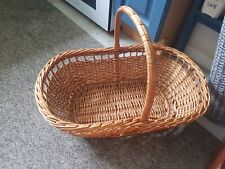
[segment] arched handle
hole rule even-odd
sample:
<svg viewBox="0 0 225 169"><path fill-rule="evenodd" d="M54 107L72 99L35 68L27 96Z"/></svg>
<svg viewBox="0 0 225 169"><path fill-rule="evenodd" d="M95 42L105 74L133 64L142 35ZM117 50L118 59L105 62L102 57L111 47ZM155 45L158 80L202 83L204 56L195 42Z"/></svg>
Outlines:
<svg viewBox="0 0 225 169"><path fill-rule="evenodd" d="M121 6L117 11L115 18L115 27L114 34L115 46L114 46L116 51L119 51L120 47L119 40L120 34L121 14L125 12L128 16L133 22L137 29L143 43L144 49L145 49L145 53L147 60L147 82L146 97L142 115L141 120L146 122L152 106L154 100L156 83L156 67L154 61L154 50L151 39L150 39L145 27L139 17L133 9L127 6Z"/></svg>

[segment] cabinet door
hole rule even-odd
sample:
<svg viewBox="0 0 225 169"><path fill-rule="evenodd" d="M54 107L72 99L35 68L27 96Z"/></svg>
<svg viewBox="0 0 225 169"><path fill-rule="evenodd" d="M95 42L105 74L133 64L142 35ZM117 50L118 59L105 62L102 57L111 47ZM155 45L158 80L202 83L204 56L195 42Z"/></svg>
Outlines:
<svg viewBox="0 0 225 169"><path fill-rule="evenodd" d="M153 41L157 41L159 37L161 28L163 24L165 16L166 15L170 4L170 0L115 0L113 1L114 5L114 12L122 5L126 5L132 7L138 14L141 18L147 29L151 38ZM127 24L133 28L135 28L132 22L128 17L124 15L122 18L122 21Z"/></svg>

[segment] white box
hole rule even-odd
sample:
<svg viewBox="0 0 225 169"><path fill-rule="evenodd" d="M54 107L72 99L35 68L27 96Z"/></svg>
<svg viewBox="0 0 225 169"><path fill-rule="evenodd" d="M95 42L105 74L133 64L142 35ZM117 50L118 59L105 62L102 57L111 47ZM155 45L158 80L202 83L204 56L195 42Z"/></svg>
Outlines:
<svg viewBox="0 0 225 169"><path fill-rule="evenodd" d="M216 18L215 19L222 15L224 15L225 5L225 0L205 0L201 10L202 12L203 13L204 13L212 17L212 18Z"/></svg>

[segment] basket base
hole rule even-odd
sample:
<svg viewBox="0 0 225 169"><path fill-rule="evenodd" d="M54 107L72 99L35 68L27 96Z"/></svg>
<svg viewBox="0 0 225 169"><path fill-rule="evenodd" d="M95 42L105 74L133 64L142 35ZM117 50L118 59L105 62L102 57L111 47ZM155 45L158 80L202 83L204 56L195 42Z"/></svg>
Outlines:
<svg viewBox="0 0 225 169"><path fill-rule="evenodd" d="M102 122L107 121L111 121L123 119L132 118L141 116L142 110L144 106L146 94L146 81L140 80L134 80L130 81L113 82L109 83L88 85L73 89L75 91L67 91L71 96L69 100L63 104L67 105L65 110L53 110L59 114L59 112L69 112L69 117L67 120L72 121L78 124L85 124ZM157 89L156 94L157 97L154 100L154 105L150 114L149 118L165 117L167 115L162 113L168 112L169 107L168 106L167 99L165 99L163 93L158 90ZM54 108L54 105L50 106Z"/></svg>

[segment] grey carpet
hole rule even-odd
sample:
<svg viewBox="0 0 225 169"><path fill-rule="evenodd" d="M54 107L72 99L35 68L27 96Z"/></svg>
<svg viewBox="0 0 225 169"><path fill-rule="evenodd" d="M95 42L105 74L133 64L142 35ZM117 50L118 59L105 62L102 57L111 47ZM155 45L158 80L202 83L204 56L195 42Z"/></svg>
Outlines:
<svg viewBox="0 0 225 169"><path fill-rule="evenodd" d="M115 139L85 139L68 135L50 126L42 117L37 110L33 93L35 80L40 69L54 54L68 49L88 47L99 47L100 45L85 32L56 9L47 2L42 0L37 1L33 0L1 0L0 3L0 168L9 168L18 169L22 168L57 169L66 168L89 169L126 169L124 168L134 169L138 168L145 169L202 169L219 143L220 142L196 123L189 125L180 135L172 139L166 138L153 138L148 134L130 137Z"/></svg>

